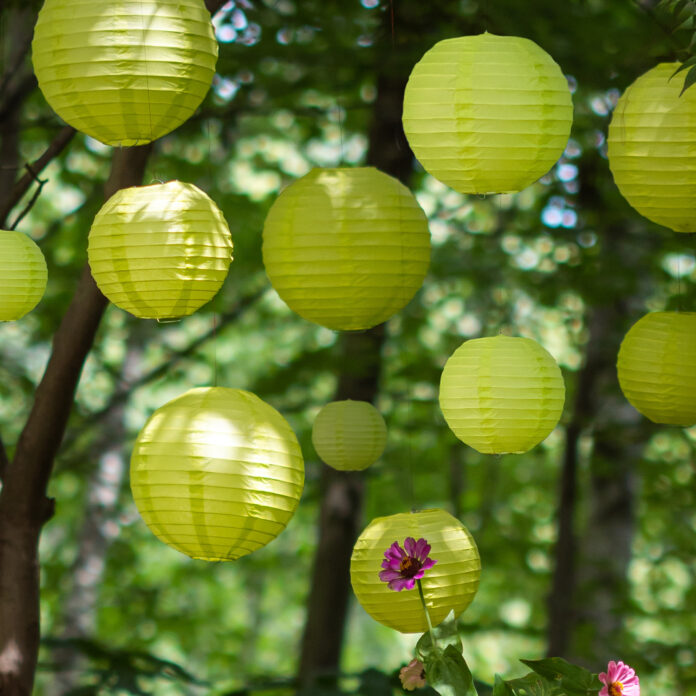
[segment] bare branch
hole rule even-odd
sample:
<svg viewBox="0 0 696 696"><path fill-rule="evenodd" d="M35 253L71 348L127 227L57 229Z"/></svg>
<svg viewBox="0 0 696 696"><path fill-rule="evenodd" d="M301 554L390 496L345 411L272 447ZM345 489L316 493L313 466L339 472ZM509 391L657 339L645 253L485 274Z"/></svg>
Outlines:
<svg viewBox="0 0 696 696"><path fill-rule="evenodd" d="M9 214L15 206L29 189L40 173L54 158L60 154L75 134L75 129L66 125L56 136L42 155L30 165L26 165L28 172L17 181L5 201L0 204L0 227L3 227Z"/></svg>
<svg viewBox="0 0 696 696"><path fill-rule="evenodd" d="M127 400L134 390L147 384L163 376L169 372L173 364L195 352L199 348L219 334L224 327L240 316L262 296L264 292L263 290L253 295L242 298L233 310L221 315L217 325L193 340L185 347L168 355L155 367L134 380L120 384L109 401L104 407L81 420L79 428L73 428L71 432L66 438L63 448L67 449L73 445L80 432L104 418L114 409Z"/></svg>
<svg viewBox="0 0 696 696"><path fill-rule="evenodd" d="M30 200L9 228L11 230L15 230L20 221L27 215L38 199L45 184L48 183L48 179L41 179L33 173L30 165L26 164L25 167L34 178L38 184L38 186Z"/></svg>

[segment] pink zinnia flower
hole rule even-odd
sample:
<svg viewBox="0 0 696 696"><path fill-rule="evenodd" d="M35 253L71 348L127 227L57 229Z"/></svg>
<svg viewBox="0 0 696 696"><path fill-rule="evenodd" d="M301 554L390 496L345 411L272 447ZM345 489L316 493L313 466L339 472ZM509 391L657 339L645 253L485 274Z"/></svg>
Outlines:
<svg viewBox="0 0 696 696"><path fill-rule="evenodd" d="M426 685L424 665L419 659L413 659L409 664L401 669L399 673L399 677L403 687L406 690L413 690L422 687Z"/></svg>
<svg viewBox="0 0 696 696"><path fill-rule="evenodd" d="M631 667L621 662L610 661L608 665L607 672L598 674L599 679L604 685L599 692L599 696L640 696L639 678Z"/></svg>
<svg viewBox="0 0 696 696"><path fill-rule="evenodd" d="M422 538L416 541L411 537L405 539L404 548L401 548L396 540L384 553L385 558L382 562L383 570L379 573L379 577L382 581L387 582L390 589L397 591L414 588L416 581L424 576L425 570L432 568L436 561L427 557L432 547Z"/></svg>

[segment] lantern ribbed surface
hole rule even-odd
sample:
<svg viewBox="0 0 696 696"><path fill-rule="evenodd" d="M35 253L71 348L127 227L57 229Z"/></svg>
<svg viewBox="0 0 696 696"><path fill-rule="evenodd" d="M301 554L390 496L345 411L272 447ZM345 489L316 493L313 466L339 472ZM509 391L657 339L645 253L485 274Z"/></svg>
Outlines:
<svg viewBox="0 0 696 696"><path fill-rule="evenodd" d="M47 282L47 267L43 254L35 242L26 235L17 231L0 230L0 321L11 321L19 319L32 310L43 297Z"/></svg>
<svg viewBox="0 0 696 696"><path fill-rule="evenodd" d="M452 515L441 509L433 509L410 513L402 513L374 519L359 536L352 553L350 571L352 586L359 603L372 618L385 625L403 633L424 632L428 627L417 589L397 591L392 590L378 577L385 552L395 540L403 547L406 538L425 539L431 546L429 557L436 561L435 565L426 571L421 581L426 602L433 625L441 623L453 609L456 616L466 609L472 601L478 589L481 567L479 552L472 536L466 527Z"/></svg>
<svg viewBox="0 0 696 696"><path fill-rule="evenodd" d="M382 416L372 404L362 401L345 400L332 402L324 406L315 418L312 430L312 442L321 459L328 465L338 470L363 470L378 460L385 448L387 436L386 425Z"/></svg>
<svg viewBox="0 0 696 696"><path fill-rule="evenodd" d="M655 423L688 426L696 424L696 312L655 312L646 315L633 325L622 341L618 355L617 368L620 387L627 400L640 412Z"/></svg>
<svg viewBox="0 0 696 696"><path fill-rule="evenodd" d="M407 304L421 286L429 264L430 240L426 217L412 193L397 180L371 167L355 168L314 169L285 189L271 207L265 222L263 234L263 259L267 274L274 288L290 308L304 318L334 330L357 330L366 329L385 321Z"/></svg>
<svg viewBox="0 0 696 696"><path fill-rule="evenodd" d="M295 435L287 422L276 410L252 393L237 389L217 387L193 389L157 409L140 432L134 446L130 466L131 487L137 508L146 524L159 539L181 552L194 558L212 561L237 559L267 544L283 530L295 512L304 486L304 465L301 451Z"/></svg>
<svg viewBox="0 0 696 696"><path fill-rule="evenodd" d="M680 96L686 72L672 77L680 63L661 63L638 78L627 88L614 109L608 132L608 161L616 184L622 195L634 209L647 218L678 232L690 233L696 231L696 165L693 154L696 144L696 91L688 89Z"/></svg>
<svg viewBox="0 0 696 696"><path fill-rule="evenodd" d="M521 191L547 173L563 153L569 136L573 113L571 94L561 69L545 51L529 39L485 34L442 40L427 51L411 72L404 95L403 116L404 131L414 154L428 173L459 192L484 194Z"/></svg>
<svg viewBox="0 0 696 696"><path fill-rule="evenodd" d="M32 45L32 59L39 86L48 103L61 118L76 129L108 145L125 146L145 144L175 129L192 115L207 93L214 76L218 50L210 15L202 0L46 0L39 14Z"/></svg>
<svg viewBox="0 0 696 696"><path fill-rule="evenodd" d="M547 437L555 427L562 413L565 396L565 388L561 371L553 358L545 349L530 338L500 336L466 340L449 358L442 372L439 397L440 407L449 427L460 440L482 453L494 454L526 452Z"/></svg>
<svg viewBox="0 0 696 696"><path fill-rule="evenodd" d="M94 280L104 295L117 306L140 318L169 319L189 315L206 303L217 293L226 278L232 258L232 241L228 226L221 212L208 196L192 184L172 181L168 183L122 189L107 201L96 216L89 234L88 258Z"/></svg>

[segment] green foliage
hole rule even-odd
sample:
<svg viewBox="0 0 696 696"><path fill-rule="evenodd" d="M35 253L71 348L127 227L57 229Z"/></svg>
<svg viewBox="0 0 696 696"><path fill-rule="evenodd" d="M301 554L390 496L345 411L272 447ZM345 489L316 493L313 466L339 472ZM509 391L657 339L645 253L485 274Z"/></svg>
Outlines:
<svg viewBox="0 0 696 696"><path fill-rule="evenodd" d="M236 251L229 278L218 297L194 317L167 327L135 320L111 306L83 374L51 490L58 508L42 539L42 625L54 636L66 626L66 597L86 592L83 580L93 578L93 598L81 615L95 643L115 653L90 660L106 679L119 664L143 690L151 678L158 696L196 692L197 687L164 674L167 661L203 678L213 693L292 693L314 547L320 464L309 439L313 416L333 395L337 376L346 363L335 334L294 317L270 289L261 264L260 236L266 211L280 188L315 165L364 164L370 125L384 106L375 102L379 83L404 79L412 66L437 39L485 30L534 39L554 57L574 85L574 124L568 149L545 178L519 195L464 197L444 188L414 165L411 185L429 217L433 239L432 265L425 286L405 311L387 323L378 405L389 426L389 444L384 458L366 473L365 519L414 507L445 506L461 518L475 536L483 561L482 585L454 634L450 624L434 629L443 646L462 644L473 673L485 682L499 670L513 676L494 685L495 696L557 693L558 686L536 673L521 676L517 655L544 655L559 476L567 425L580 427L577 526L581 626L575 633L571 651L593 666L619 655L638 669L645 689L671 695L695 690L696 588L693 560L695 432L651 425L637 416L620 395L612 367L622 335L644 311L695 307L694 240L656 227L638 216L618 194L606 163L606 127L619 92L658 61L684 59L692 38L687 3L648 14L645 3L575 0L443 0L370 3L262 0L234 3L220 15L221 46L217 82L197 116L157 144L145 180L177 178L198 184L218 203L230 223ZM187 388L213 383L254 390L289 417L307 459L307 485L298 514L279 538L261 552L234 564L209 565L182 557L153 538L136 515L125 473L133 439L151 411ZM540 339L561 363L569 394L562 424L543 445L521 456L485 457L461 445L445 426L437 405L437 386L443 362L464 339L503 331ZM100 205L111 152L79 135L45 173L50 182L20 228L38 240L51 268L47 296L21 323L0 326L0 431L11 455L61 319L83 266L89 225ZM345 643L344 669L352 675L335 688L380 696L399 689L395 673L411 646L354 607ZM618 586L607 581L607 564L588 525L596 505L607 518L618 509L597 494L616 484L615 473L624 471L634 536L628 574ZM18 143L23 161L37 158L61 125L36 91L25 104ZM589 350L599 353L590 412L578 413ZM615 625L592 613L598 591L614 607ZM159 656L163 664L116 658L130 651ZM49 694L55 672L41 673L36 695ZM99 480L100 468L113 475L113 457L120 461L121 475ZM597 339L597 317L609 312L611 320ZM87 690L101 677L85 670L81 677ZM427 654L429 638L422 638L418 654ZM435 671L454 669L454 658ZM43 664L53 659L47 643Z"/></svg>
<svg viewBox="0 0 696 696"><path fill-rule="evenodd" d="M428 684L442 696L477 696L477 691L474 685L471 673L461 653L455 646L450 644L441 652L431 651L425 658L425 671Z"/></svg>

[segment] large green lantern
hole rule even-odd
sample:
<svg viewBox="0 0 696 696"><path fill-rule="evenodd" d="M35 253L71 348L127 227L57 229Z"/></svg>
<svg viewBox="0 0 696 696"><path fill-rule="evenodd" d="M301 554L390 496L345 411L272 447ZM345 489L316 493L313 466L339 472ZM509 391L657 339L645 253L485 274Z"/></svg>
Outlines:
<svg viewBox="0 0 696 696"><path fill-rule="evenodd" d="M397 180L371 167L355 168L314 169L286 188L273 204L266 219L263 232L263 260L269 278L274 288L290 308L304 318L331 329L342 330L367 329L387 320L406 305L421 286L429 264L430 240L426 217L412 193Z"/></svg>
<svg viewBox="0 0 696 696"><path fill-rule="evenodd" d="M43 297L47 281L47 266L42 252L33 240L21 232L9 230L0 230L0 321L11 321L19 319L32 310Z"/></svg>
<svg viewBox="0 0 696 696"><path fill-rule="evenodd" d="M617 368L620 387L627 400L641 413L655 423L688 426L696 424L696 312L654 312L644 316L633 325L622 341L618 356Z"/></svg>
<svg viewBox="0 0 696 696"><path fill-rule="evenodd" d="M458 438L481 453L494 454L526 452L547 437L558 422L564 405L565 389L561 371L552 356L535 341L526 338L500 336L466 340L449 358L442 372L439 397L441 410L450 428Z"/></svg>
<svg viewBox="0 0 696 696"><path fill-rule="evenodd" d="M216 387L194 389L156 409L137 437L131 459L131 486L136 505L146 524L158 538L179 551L194 558L212 561L237 559L267 544L283 530L295 512L304 486L304 468L302 454L296 438L288 423L276 410L252 393L237 389Z"/></svg>
<svg viewBox="0 0 696 696"><path fill-rule="evenodd" d="M626 90L616 105L608 131L608 160L615 182L621 193L631 206L648 219L679 232L691 233L696 231L696 163L692 154L696 144L696 91L692 87L681 94L685 73L672 77L680 63L661 63L636 79Z"/></svg>
<svg viewBox="0 0 696 696"><path fill-rule="evenodd" d="M428 173L459 192L484 194L520 191L547 173L563 153L570 133L573 108L567 81L559 67L545 51L529 39L485 34L442 40L426 52L411 72L404 95L403 127L413 152Z"/></svg>
<svg viewBox="0 0 696 696"><path fill-rule="evenodd" d="M386 425L382 416L372 404L364 401L342 400L326 404L316 416L312 429L312 442L321 459L328 465L338 470L363 470L378 460L385 448L387 436Z"/></svg>
<svg viewBox="0 0 696 696"><path fill-rule="evenodd" d="M32 45L34 70L44 97L60 117L76 129L108 145L125 146L145 144L175 129L190 117L206 95L213 79L218 49L209 12L202 0L45 0L36 25Z"/></svg>
<svg viewBox="0 0 696 696"><path fill-rule="evenodd" d="M232 241L228 226L220 210L205 193L192 184L173 181L168 183L121 189L106 202L94 219L89 235L88 259L95 282L109 300L137 317L165 320L189 315L211 299L218 291L226 278L232 258Z"/></svg>
<svg viewBox="0 0 696 696"><path fill-rule="evenodd" d="M475 541L467 528L452 515L440 508L409 513L402 513L374 519L359 536L352 553L350 569L352 587L359 602L368 614L381 623L403 633L413 633L427 631L427 622L417 589L394 591L379 577L384 553L395 540L402 546L406 538L425 539L431 547L429 555L436 562L421 581L426 603L433 625L441 623L452 610L457 616L468 607L477 592L481 569L480 557Z"/></svg>

